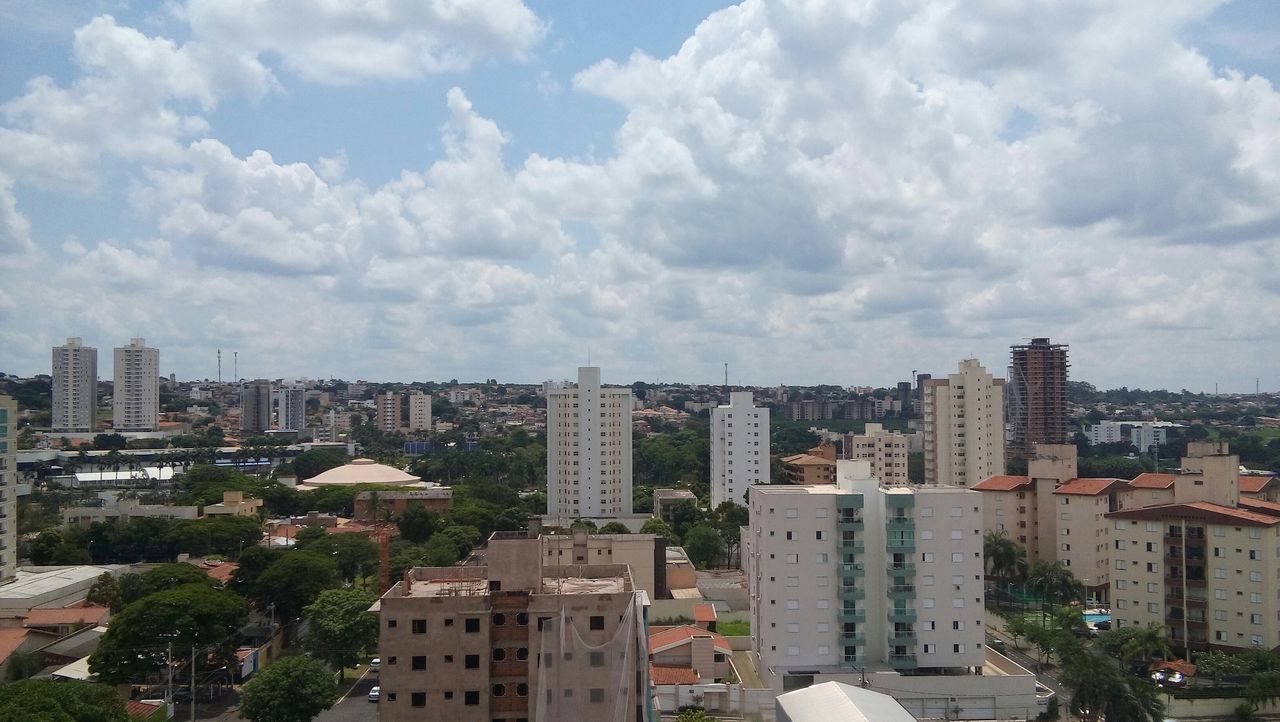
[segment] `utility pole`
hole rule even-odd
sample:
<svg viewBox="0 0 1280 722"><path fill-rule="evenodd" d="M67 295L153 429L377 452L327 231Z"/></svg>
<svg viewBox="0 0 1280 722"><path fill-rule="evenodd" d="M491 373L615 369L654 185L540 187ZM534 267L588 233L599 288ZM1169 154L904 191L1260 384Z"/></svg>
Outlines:
<svg viewBox="0 0 1280 722"><path fill-rule="evenodd" d="M166 715L170 714L170 707L173 703L173 645L171 641L168 646L166 661L167 663L167 679L165 703L166 711Z"/></svg>
<svg viewBox="0 0 1280 722"><path fill-rule="evenodd" d="M190 676L190 690L191 694L190 707L190 718L191 722L195 722L196 717L196 647L194 644L192 650Z"/></svg>

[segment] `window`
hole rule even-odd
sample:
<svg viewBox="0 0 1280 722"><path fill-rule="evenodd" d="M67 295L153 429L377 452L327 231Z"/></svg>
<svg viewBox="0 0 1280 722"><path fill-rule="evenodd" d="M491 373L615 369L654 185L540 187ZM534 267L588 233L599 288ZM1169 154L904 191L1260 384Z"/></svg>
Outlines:
<svg viewBox="0 0 1280 722"><path fill-rule="evenodd" d="M935 584L935 579L933 575L924 575L921 579L921 586L931 586Z"/></svg>
<svg viewBox="0 0 1280 722"><path fill-rule="evenodd" d="M925 598L921 600L922 608L930 609L935 607L935 600L932 598Z"/></svg>
<svg viewBox="0 0 1280 722"><path fill-rule="evenodd" d="M799 656L800 651L798 646L788 646L786 652L788 656Z"/></svg>
<svg viewBox="0 0 1280 722"><path fill-rule="evenodd" d="M816 609L829 609L829 600L825 599L819 599L816 603Z"/></svg>
<svg viewBox="0 0 1280 722"><path fill-rule="evenodd" d="M964 556L963 552L953 552L951 555L951 559L953 563L960 563L964 561Z"/></svg>
<svg viewBox="0 0 1280 722"><path fill-rule="evenodd" d="M920 538L923 540L933 540L933 532L930 530L920 530Z"/></svg>
<svg viewBox="0 0 1280 722"><path fill-rule="evenodd" d="M923 654L931 654L935 653L936 649L936 644L923 644Z"/></svg>
<svg viewBox="0 0 1280 722"><path fill-rule="evenodd" d="M827 553L817 553L815 559L816 563L820 564L824 564L828 563L829 557Z"/></svg>
<svg viewBox="0 0 1280 722"><path fill-rule="evenodd" d="M604 688L591 688L589 692L589 699L591 703L604 703Z"/></svg>
<svg viewBox="0 0 1280 722"><path fill-rule="evenodd" d="M388 619L387 623L387 627L390 628L396 628L397 626L397 620L395 619Z"/></svg>
<svg viewBox="0 0 1280 722"><path fill-rule="evenodd" d="M950 512L950 517L961 517L963 513L962 507L951 507Z"/></svg>
<svg viewBox="0 0 1280 722"><path fill-rule="evenodd" d="M480 659L478 654L469 654L464 657L464 667L467 669L478 669L480 666Z"/></svg>
<svg viewBox="0 0 1280 722"><path fill-rule="evenodd" d="M413 656L411 662L411 668L415 671L421 671L426 670L426 655L419 655L417 656Z"/></svg>
<svg viewBox="0 0 1280 722"><path fill-rule="evenodd" d="M1113 582L1115 585L1116 589L1127 589L1129 584L1127 580L1118 579Z"/></svg>
<svg viewBox="0 0 1280 722"><path fill-rule="evenodd" d="M1226 610L1215 610L1214 614L1215 620L1220 621L1227 621L1228 615Z"/></svg>
<svg viewBox="0 0 1280 722"><path fill-rule="evenodd" d="M594 651L589 653L589 663L591 667L604 667L604 653L602 652Z"/></svg>
<svg viewBox="0 0 1280 722"><path fill-rule="evenodd" d="M817 576L816 579L816 587L825 587L829 586L829 577L825 576Z"/></svg>
<svg viewBox="0 0 1280 722"><path fill-rule="evenodd" d="M798 508L786 508L785 511L785 518L798 518Z"/></svg>
<svg viewBox="0 0 1280 722"><path fill-rule="evenodd" d="M953 644L953 653L964 653L965 649L964 644L956 643L958 644Z"/></svg>
<svg viewBox="0 0 1280 722"><path fill-rule="evenodd" d="M1156 593L1158 590L1158 584L1150 581L1147 585L1147 593Z"/></svg>
<svg viewBox="0 0 1280 722"><path fill-rule="evenodd" d="M1223 600L1227 599L1227 594L1225 589L1214 589L1215 600Z"/></svg>
<svg viewBox="0 0 1280 722"><path fill-rule="evenodd" d="M604 630L604 617L600 615L594 615L590 617L589 624L589 628L592 630Z"/></svg>
<svg viewBox="0 0 1280 722"><path fill-rule="evenodd" d="M1249 596L1250 596L1250 602L1256 604L1262 603L1262 594L1255 592L1251 592Z"/></svg>
<svg viewBox="0 0 1280 722"><path fill-rule="evenodd" d="M953 598L951 603L952 608L963 608L965 605L963 598Z"/></svg>
<svg viewBox="0 0 1280 722"><path fill-rule="evenodd" d="M798 554L786 554L785 557L785 563L790 564L798 564Z"/></svg>
<svg viewBox="0 0 1280 722"><path fill-rule="evenodd" d="M964 621L958 621L953 621L953 631L964 631Z"/></svg>
<svg viewBox="0 0 1280 722"><path fill-rule="evenodd" d="M480 694L478 690L464 691L464 704L468 706L475 706L480 704Z"/></svg>
<svg viewBox="0 0 1280 722"><path fill-rule="evenodd" d="M789 541L794 540L794 532L792 531L786 531L785 534L785 538Z"/></svg>
<svg viewBox="0 0 1280 722"><path fill-rule="evenodd" d="M790 610L794 610L799 609L799 605L798 600L790 599L786 601L786 609Z"/></svg>
<svg viewBox="0 0 1280 722"><path fill-rule="evenodd" d="M449 627L455 626L454 625L454 619L450 618L446 618L444 621L444 626Z"/></svg>
<svg viewBox="0 0 1280 722"><path fill-rule="evenodd" d="M824 532L820 530L819 530L815 532L815 539L819 541L823 540L824 538Z"/></svg>
<svg viewBox="0 0 1280 722"><path fill-rule="evenodd" d="M1253 613L1255 614L1250 614L1250 623L1253 625L1261 625L1263 618L1261 614Z"/></svg>
<svg viewBox="0 0 1280 722"><path fill-rule="evenodd" d="M960 540L964 537L962 531L958 530L951 530L951 540Z"/></svg>
<svg viewBox="0 0 1280 722"><path fill-rule="evenodd" d="M1262 582L1262 573L1259 571L1251 571L1249 576L1251 582Z"/></svg>
<svg viewBox="0 0 1280 722"><path fill-rule="evenodd" d="M786 577L786 587L799 587L799 577L796 577Z"/></svg>
<svg viewBox="0 0 1280 722"><path fill-rule="evenodd" d="M1152 573L1156 573L1158 570L1156 564L1150 562L1146 564L1147 572Z"/></svg>
<svg viewBox="0 0 1280 722"><path fill-rule="evenodd" d="M445 691L444 694L444 699L448 700L452 700L454 698L454 694L453 691Z"/></svg>
<svg viewBox="0 0 1280 722"><path fill-rule="evenodd" d="M922 562L926 563L930 563L934 561L934 554L930 552L923 552L922 555Z"/></svg>
<svg viewBox="0 0 1280 722"><path fill-rule="evenodd" d="M817 647L819 656L830 655L830 646L821 645ZM715 656L723 657L723 655L717 655ZM718 661L723 661L722 659Z"/></svg>
<svg viewBox="0 0 1280 722"><path fill-rule="evenodd" d="M1226 574L1226 570L1223 568L1214 568L1214 578L1219 579L1225 579L1227 575Z"/></svg>
<svg viewBox="0 0 1280 722"><path fill-rule="evenodd" d="M799 623L793 622L786 624L786 629L787 633L799 633L800 629Z"/></svg>
<svg viewBox="0 0 1280 722"><path fill-rule="evenodd" d="M427 630L427 621L424 619L415 619L411 621L411 634L425 634Z"/></svg>
<svg viewBox="0 0 1280 722"><path fill-rule="evenodd" d="M1150 613L1159 613L1159 603L1153 602L1149 602L1147 605L1147 611Z"/></svg>
<svg viewBox="0 0 1280 722"><path fill-rule="evenodd" d="M1122 609L1127 608L1128 605L1127 600L1120 599L1115 600L1116 607Z"/></svg>
<svg viewBox="0 0 1280 722"><path fill-rule="evenodd" d="M426 692L411 692L411 707L426 707ZM450 693L446 693L447 696Z"/></svg>

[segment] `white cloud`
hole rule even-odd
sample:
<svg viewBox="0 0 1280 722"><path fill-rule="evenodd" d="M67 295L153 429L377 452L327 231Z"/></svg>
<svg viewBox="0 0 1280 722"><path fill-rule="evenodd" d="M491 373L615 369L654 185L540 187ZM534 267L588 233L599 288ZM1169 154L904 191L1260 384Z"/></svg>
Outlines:
<svg viewBox="0 0 1280 722"><path fill-rule="evenodd" d="M23 255L35 251L30 234L30 221L18 211L15 198L12 193L12 180L0 172L0 250L10 263L23 259Z"/></svg>

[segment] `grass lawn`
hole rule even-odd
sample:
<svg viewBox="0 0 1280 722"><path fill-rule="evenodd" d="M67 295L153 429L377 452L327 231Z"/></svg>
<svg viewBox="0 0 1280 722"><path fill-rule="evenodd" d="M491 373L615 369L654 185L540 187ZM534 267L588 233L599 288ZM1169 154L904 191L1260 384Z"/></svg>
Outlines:
<svg viewBox="0 0 1280 722"><path fill-rule="evenodd" d="M750 625L749 621L741 620L743 621L725 621L717 622L716 631L720 634L726 636L750 636Z"/></svg>

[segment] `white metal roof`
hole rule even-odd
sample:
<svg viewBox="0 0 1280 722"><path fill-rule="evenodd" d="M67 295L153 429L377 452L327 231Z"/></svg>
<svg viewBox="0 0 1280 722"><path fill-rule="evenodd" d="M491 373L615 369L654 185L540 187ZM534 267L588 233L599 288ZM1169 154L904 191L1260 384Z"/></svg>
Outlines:
<svg viewBox="0 0 1280 722"><path fill-rule="evenodd" d="M915 718L891 696L835 681L829 681L803 689L783 694L776 698L776 706L779 716L794 722L827 722L834 720L853 722L915 722Z"/></svg>

